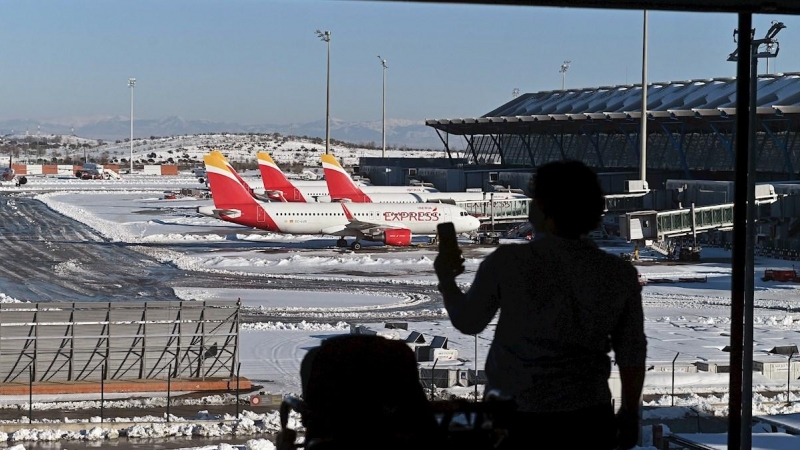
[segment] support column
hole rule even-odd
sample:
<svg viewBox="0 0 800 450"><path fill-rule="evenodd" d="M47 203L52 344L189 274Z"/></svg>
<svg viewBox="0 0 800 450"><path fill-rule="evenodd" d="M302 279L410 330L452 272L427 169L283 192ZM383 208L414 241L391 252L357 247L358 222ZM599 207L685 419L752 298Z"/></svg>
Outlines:
<svg viewBox="0 0 800 450"><path fill-rule="evenodd" d="M750 78L750 61L744 56L752 54L751 43L752 13L738 13L738 22L739 35L738 42L737 80L736 93L736 142L734 192L734 210L732 282L729 397L728 432L728 450L742 450L742 438L745 431L742 426L743 392L743 381L742 377L745 295L747 219L748 155L750 94L749 90ZM746 428L748 436L750 430L749 425Z"/></svg>

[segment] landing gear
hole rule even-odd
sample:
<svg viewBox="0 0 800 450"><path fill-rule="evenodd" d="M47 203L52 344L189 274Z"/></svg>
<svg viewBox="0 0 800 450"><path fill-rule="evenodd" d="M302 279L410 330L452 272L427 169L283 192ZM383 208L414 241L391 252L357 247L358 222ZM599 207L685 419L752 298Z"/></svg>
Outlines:
<svg viewBox="0 0 800 450"><path fill-rule="evenodd" d="M347 243L345 239L343 238L339 238L336 242L336 247L346 247L347 245Z"/></svg>
<svg viewBox="0 0 800 450"><path fill-rule="evenodd" d="M353 251L357 251L361 249L362 247L362 246L359 241L354 241L350 246Z"/></svg>

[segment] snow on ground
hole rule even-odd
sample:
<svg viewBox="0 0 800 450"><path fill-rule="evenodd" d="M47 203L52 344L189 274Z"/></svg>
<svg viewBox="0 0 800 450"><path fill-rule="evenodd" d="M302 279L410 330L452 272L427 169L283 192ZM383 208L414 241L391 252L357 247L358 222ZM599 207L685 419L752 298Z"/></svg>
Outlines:
<svg viewBox="0 0 800 450"><path fill-rule="evenodd" d="M321 166L320 155L326 152L324 140L282 136L278 134L244 134L218 133L161 137L149 139L135 139L133 143L133 159L137 167L143 164L195 164L202 168L202 156L212 150L220 150L231 162L256 164L256 152L261 151L269 152L278 165L288 171L290 167L299 165L314 169ZM60 164L68 154L71 161L79 166L85 152L90 162L107 155L109 161L125 170L131 150L129 142L110 142L100 144L96 141L70 136L60 136L62 144L75 143L88 143L91 147L77 151L59 147L46 149L38 163ZM365 148L355 144L341 145L332 141L330 148L331 153L342 159L346 166L357 165L360 157L382 157L382 150ZM400 157L444 158L448 155L442 149L424 150L386 148L386 157ZM30 155L22 155L13 161L24 165ZM0 158L0 165L7 166L10 158L3 154ZM25 135L9 135L6 139L25 140ZM41 138L53 141L57 136L51 135ZM65 176L66 181L74 177ZM33 175L29 180L39 178ZM451 143L451 148L458 143Z"/></svg>
<svg viewBox="0 0 800 450"><path fill-rule="evenodd" d="M186 299L241 298L245 308L290 308L294 310L326 308L353 312L353 323L358 322L358 310L393 306L415 300L403 296L402 289L388 288L385 296L360 295L355 280L383 281L389 286L407 284L436 284L432 268L435 250L429 247L414 250L377 248L356 253L334 248L333 238L310 236L296 237L263 233L197 215L193 209L209 200L189 200L171 204L144 190L119 193L80 193L56 192L41 194L37 197L53 209L89 225L111 240L132 243L158 242L170 245L142 247L142 251L183 268L213 272L236 272L268 277L287 277L312 280L347 281L353 288L346 293L321 294L298 291L250 291L228 287L206 290L178 289L176 294ZM729 342L730 322L730 267L728 250L708 248L702 255L709 261L696 264L657 264L636 266L640 273L648 278L708 277L705 283L648 284L643 290L649 346L648 362L660 369L648 373L648 389L654 393L664 393L670 386L659 371L679 353L676 364L687 366L697 361L716 363L727 361L729 355L722 350ZM271 380L269 389L279 392L296 392L299 362L308 347L318 344L321 338L347 330L312 329L325 324L324 312L311 319L315 325L292 328L275 325L243 330L242 362L244 375L259 381ZM756 281L756 354L768 359L767 351L777 345L794 343L800 327L800 286L762 282L759 277ZM444 314L441 322L414 322L412 328L427 335L445 335L471 368L474 363L474 337L462 335L451 327ZM676 390L690 392L694 389L719 392L726 389L727 379L712 373L676 373ZM466 273L458 279L466 287L488 249L478 249L468 252ZM481 368L492 334L491 326L479 340L478 364ZM757 275L767 267L786 267L788 262L757 258ZM631 251L629 244L610 241L601 245L611 253ZM756 378L764 387L782 382ZM269 346L257 345L262 340L271 342Z"/></svg>
<svg viewBox="0 0 800 450"><path fill-rule="evenodd" d="M351 324L360 324L359 311L377 309L415 301L402 293L402 284L436 284L432 271L434 248L368 250L356 253L335 248L333 237L275 235L228 224L198 215L193 211L208 200L161 201L158 190L165 186L137 187L120 192L74 192L71 182L58 192L58 182L37 197L53 209L95 229L107 240L143 245L139 250L180 267L211 272L237 272L259 276L331 281L333 287L345 280L350 291L346 295L335 292L324 295L302 291L248 290L227 287L200 290L189 288L176 289L176 294L187 300L227 299L240 298L245 308L316 310L328 308L353 312L351 323L327 323L324 312L304 322L289 324L278 322L242 325L241 341L242 374L262 385L271 393L299 393L299 364L306 351L330 336L347 333ZM705 249L702 263L636 265L640 273L648 278L708 277L705 283L648 284L643 289L648 340L648 370L645 392L663 396L647 405L660 408L673 403L717 415L726 414L728 374L680 372L700 361L712 365L727 362L728 354L722 350L730 340L730 252L720 249ZM765 361L778 361L767 352L775 346L797 343L800 327L800 285L761 282L760 276L765 268L789 268L792 263L758 257L756 270L755 355ZM483 367L493 332L491 325L477 337L466 337L453 328L442 310L440 320L409 323L409 331L421 331L426 337L446 336L450 347L458 350L464 368ZM785 406L786 397L771 399L758 395L754 396L754 415L799 412L798 405ZM458 280L466 287L488 249L469 249L466 274ZM783 390L786 378L774 380L754 373L755 390ZM386 293L370 295L358 292L358 280L380 281L387 284ZM613 254L631 250L629 244L609 241L602 247ZM672 399L672 374L666 370L676 355L675 392L691 396ZM364 324L379 330L383 323ZM6 297L0 292L0 301L15 301ZM397 337L403 339L406 333L397 331ZM462 394L467 396L472 389L464 388Z"/></svg>
<svg viewBox="0 0 800 450"><path fill-rule="evenodd" d="M233 299L241 299L244 308L259 310L278 308L291 308L295 309L312 308L331 308L357 310L366 307L373 309L378 306L385 306L396 307L408 303L409 297L401 293L388 292L383 296L361 294L355 289L349 292L332 292L242 289L226 288L176 288L175 291L177 296L185 300Z"/></svg>

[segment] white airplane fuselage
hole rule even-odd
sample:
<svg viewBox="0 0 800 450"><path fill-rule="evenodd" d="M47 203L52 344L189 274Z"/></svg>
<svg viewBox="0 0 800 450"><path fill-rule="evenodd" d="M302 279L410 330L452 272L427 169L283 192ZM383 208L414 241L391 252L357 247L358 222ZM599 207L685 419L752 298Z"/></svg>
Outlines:
<svg viewBox="0 0 800 450"><path fill-rule="evenodd" d="M371 224L408 229L412 233L418 235L436 235L438 223L453 222L457 233L464 233L476 230L479 226L479 221L466 213L463 209L448 204L416 204L410 205L371 203L304 203L258 202L253 204L233 205L225 205L230 214L211 206L200 207L198 211L202 214L247 226L288 234L321 234L343 236L353 236L357 235L354 229L348 227L352 220L367 222Z"/></svg>
<svg viewBox="0 0 800 450"><path fill-rule="evenodd" d="M496 200L528 200L526 195L503 192L433 192L435 193L403 194L366 193L362 196L358 196L352 199L344 198L353 202L368 203L409 203L432 202L470 202Z"/></svg>

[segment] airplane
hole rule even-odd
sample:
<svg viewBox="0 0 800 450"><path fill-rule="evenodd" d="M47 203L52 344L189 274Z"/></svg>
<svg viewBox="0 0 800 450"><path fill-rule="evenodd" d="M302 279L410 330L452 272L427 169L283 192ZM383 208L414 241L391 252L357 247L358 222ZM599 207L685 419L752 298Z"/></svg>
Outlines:
<svg viewBox="0 0 800 450"><path fill-rule="evenodd" d="M12 158L10 154L9 159L9 166L3 169L0 173L0 181L5 182L15 181L15 184L18 186L23 185L27 183L27 177L23 176L17 177L15 171L12 166Z"/></svg>
<svg viewBox="0 0 800 450"><path fill-rule="evenodd" d="M218 150L212 150L210 153L218 156L231 171L235 175L237 179L240 183L249 193L253 198L261 198L265 194L261 185L257 180L253 181L247 181L242 178L233 168L222 153Z"/></svg>
<svg viewBox="0 0 800 450"><path fill-rule="evenodd" d="M242 225L284 234L327 235L339 236L336 247L347 247L346 237L355 237L349 248L355 251L362 248L361 240L380 242L392 246L410 246L413 235L436 235L438 223L453 222L457 233L465 233L477 230L480 225L478 219L470 215L462 208L446 204L421 203L412 205L394 204L363 204L332 202L318 203L262 202L252 197L237 179L234 173L218 155L211 154L203 156L215 206L202 206L197 208L197 213Z"/></svg>
<svg viewBox="0 0 800 450"><path fill-rule="evenodd" d="M326 181L313 181L289 180L278 167L274 161L267 152L261 151L257 155L265 191L271 199L292 202L327 202L331 201ZM422 186L371 186L360 183L352 182L365 192L386 193L414 193L439 192L434 188Z"/></svg>
<svg viewBox="0 0 800 450"><path fill-rule="evenodd" d="M304 181L302 180L290 181L280 169L268 153L263 151L258 151L257 157L263 185L266 194L270 199L287 202L330 202L330 198L325 181Z"/></svg>
<svg viewBox="0 0 800 450"><path fill-rule="evenodd" d="M442 192L438 191L432 192L402 193L369 192L355 184L347 173L333 156L328 154L322 154L322 163L329 192L332 199L337 200L347 200L357 203L407 203L430 202L470 202L490 200L530 200L525 194L510 192Z"/></svg>

